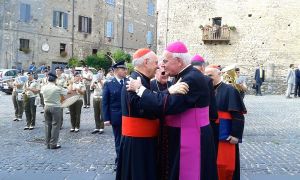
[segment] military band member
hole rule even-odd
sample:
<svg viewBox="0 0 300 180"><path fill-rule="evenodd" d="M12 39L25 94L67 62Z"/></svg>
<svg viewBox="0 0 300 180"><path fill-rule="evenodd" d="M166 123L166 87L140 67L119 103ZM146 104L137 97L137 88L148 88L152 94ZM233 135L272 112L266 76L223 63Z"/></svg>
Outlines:
<svg viewBox="0 0 300 180"><path fill-rule="evenodd" d="M22 120L22 116L24 111L23 102L23 93L22 95L24 83L20 78L20 75L17 76L19 77L16 77L13 83L13 87L12 98L14 106L15 112L15 116L14 121L18 121Z"/></svg>
<svg viewBox="0 0 300 180"><path fill-rule="evenodd" d="M57 144L59 136L59 132L61 123L62 110L60 101L61 97L62 96L67 94L67 90L58 86L55 83L56 78L57 80L57 76L51 73L49 73L48 82L45 86L43 86L41 91L43 95L44 99L45 107L45 115L44 113L45 121L45 125L46 145L48 149L57 149L61 147L61 146Z"/></svg>
<svg viewBox="0 0 300 180"><path fill-rule="evenodd" d="M100 73L102 74L98 73L97 75L97 79L93 82L92 83L91 88L94 89L93 105L94 111L94 116L96 127L92 133L93 134L97 133L102 134L104 131L104 122L102 116L102 111L101 113L102 107L101 109L102 100L103 82L102 83L103 76L103 72Z"/></svg>
<svg viewBox="0 0 300 180"><path fill-rule="evenodd" d="M28 79L24 86L24 95L25 93L24 104L26 117L26 121L27 123L24 129L25 130L30 130L34 129L35 125L36 117L36 106L35 101L40 91L40 86L38 82L33 78L33 74L29 73L28 74Z"/></svg>
<svg viewBox="0 0 300 180"><path fill-rule="evenodd" d="M45 77L41 79L41 80L40 84L41 88L46 85L48 84L48 70L46 69L45 68L44 73ZM43 108L43 110L39 113L44 113L44 109L45 103L44 105L44 100L42 92L40 93L41 105Z"/></svg>
<svg viewBox="0 0 300 180"><path fill-rule="evenodd" d="M56 81L56 85L62 88L65 88L66 86L65 87L66 83L66 78L64 74L63 73L64 71L62 67L56 67L56 74L57 78ZM63 110L61 111L62 115L60 116L61 118L61 127L62 129L63 121Z"/></svg>
<svg viewBox="0 0 300 180"><path fill-rule="evenodd" d="M84 99L84 108L89 108L90 106L90 97L91 93L90 89L91 83L93 77L93 73L89 70L88 66L84 66L84 70L82 72L82 76L83 82L85 86L86 92L85 90Z"/></svg>
<svg viewBox="0 0 300 180"><path fill-rule="evenodd" d="M66 78L63 73L64 72L62 67L58 67L54 70L56 70L56 75L57 77L56 82L57 86L62 87L62 88L65 87Z"/></svg>
<svg viewBox="0 0 300 180"><path fill-rule="evenodd" d="M73 93L77 94L81 96L82 97L69 107L71 120L71 126L70 132L79 132L80 124L81 109L83 104L82 98L86 90L85 86L81 81L81 76L79 73L75 73L74 76L74 82L68 86L68 93Z"/></svg>

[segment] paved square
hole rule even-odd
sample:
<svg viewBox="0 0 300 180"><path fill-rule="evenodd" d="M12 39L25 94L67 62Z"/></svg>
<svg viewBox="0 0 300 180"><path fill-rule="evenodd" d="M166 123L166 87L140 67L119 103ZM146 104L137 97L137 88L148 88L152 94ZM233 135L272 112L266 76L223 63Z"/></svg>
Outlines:
<svg viewBox="0 0 300 180"><path fill-rule="evenodd" d="M0 93L0 142L1 146L0 151L0 179L76 179L82 179L93 180L91 179L107 180L114 179L114 173L113 168L115 153L112 131L111 127L106 127L104 135L97 134L93 135L91 133L95 126L92 108L82 110L80 133L70 133L70 120L69 115L64 114L64 123L60 135L60 143L63 148L56 150L49 150L44 147L44 135L43 114L40 114L41 107L37 107L37 117L36 128L31 131L24 131L25 121L25 112L22 121L17 122L13 121L13 105L11 99L11 95L7 95ZM300 105L300 99L287 99L282 96L269 96L246 96L245 101L248 112L246 116L246 123L244 137L244 142L240 145L241 157L241 169L242 179L246 180L279 179L300 179L300 117L299 113Z"/></svg>

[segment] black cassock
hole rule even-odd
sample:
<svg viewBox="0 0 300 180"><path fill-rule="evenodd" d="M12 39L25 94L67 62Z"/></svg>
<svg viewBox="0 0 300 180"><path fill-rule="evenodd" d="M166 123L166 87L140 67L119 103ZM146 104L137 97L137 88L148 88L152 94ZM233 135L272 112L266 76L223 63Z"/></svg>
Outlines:
<svg viewBox="0 0 300 180"><path fill-rule="evenodd" d="M117 180L157 180L158 178L157 171L158 173L158 157L157 153L158 149L158 137L136 137L128 135L124 135L124 127L122 127L122 135L120 151L119 157L120 159L118 163L116 177ZM124 86L122 90L121 100L122 108L122 116L138 118L144 118L150 121L155 121L158 119L157 114L151 109L145 109L140 106L140 97L134 92L128 92ZM150 88L150 79L141 73L134 71L130 76L134 79L141 78L142 85L147 88ZM122 119L123 123L122 126L124 126L124 119ZM137 129L142 127L136 127Z"/></svg>
<svg viewBox="0 0 300 180"><path fill-rule="evenodd" d="M246 109L242 99L239 93L232 85L221 82L215 86L215 90L217 106L219 115L219 118L217 122L212 124L214 132L215 141L220 143L216 143L216 149L218 153L217 162L218 162L219 176L220 177L222 176L219 167L222 166L227 167L232 166L233 171L231 173L231 179L237 180L240 179L240 167L239 148L238 144L233 145L226 141L229 135L233 136L238 138L240 143L242 142L242 138L244 127L244 114L246 113ZM233 153L231 158L230 153ZM235 160L230 160L233 158ZM223 162L226 161L226 164ZM227 177L228 179L228 172Z"/></svg>
<svg viewBox="0 0 300 180"><path fill-rule="evenodd" d="M185 95L170 95L165 92L161 93L155 93L148 89L143 92L140 103L140 108L154 112L159 116L164 115L165 116L164 129L163 153L164 163L161 170L160 179L168 179L172 180L183 179L195 180L201 178L201 180L213 180L217 179L216 156L212 129L209 123L209 112L210 98L212 95L208 85L209 83L207 77L191 66L188 66L175 77L175 82L182 78L182 82L186 82L189 86L189 92ZM189 150L196 147L200 147L195 149L200 157L198 163L196 157L187 163L188 155L195 153ZM201 125L196 123L202 123L195 120L204 119L198 112L205 114L207 124ZM188 122L192 119L192 126L186 127L179 125ZM196 139L188 133L191 131L195 131L199 135ZM176 119L176 123L179 117L180 124L174 125L172 121ZM199 141L194 146L190 144L193 140ZM193 164L198 168L191 170ZM188 136L190 139L186 139ZM186 149L181 147L187 147Z"/></svg>

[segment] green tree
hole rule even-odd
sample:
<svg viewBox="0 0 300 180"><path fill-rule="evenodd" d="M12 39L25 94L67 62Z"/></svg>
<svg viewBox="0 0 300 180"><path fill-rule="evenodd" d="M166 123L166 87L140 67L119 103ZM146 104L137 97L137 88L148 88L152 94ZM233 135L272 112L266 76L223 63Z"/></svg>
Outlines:
<svg viewBox="0 0 300 180"><path fill-rule="evenodd" d="M80 66L80 62L78 58L74 57L72 59L71 57L68 61L68 66L71 67L75 67Z"/></svg>
<svg viewBox="0 0 300 180"><path fill-rule="evenodd" d="M126 65L128 69L128 75L129 75L133 72L134 68L134 67L132 63L126 63Z"/></svg>
<svg viewBox="0 0 300 180"><path fill-rule="evenodd" d="M88 65L90 67L94 67L95 69L99 69L101 67L100 64L101 58L96 55L90 55L85 58L86 65Z"/></svg>
<svg viewBox="0 0 300 180"><path fill-rule="evenodd" d="M97 51L97 56L100 60L99 63L99 67L100 67L106 71L106 73L111 66L112 66L112 62L111 58L108 57L106 52L102 51L98 52Z"/></svg>
<svg viewBox="0 0 300 180"><path fill-rule="evenodd" d="M112 57L116 62L116 63L121 61L124 60L128 63L132 62L131 61L131 55L127 53L120 49L117 49L117 50L113 52Z"/></svg>

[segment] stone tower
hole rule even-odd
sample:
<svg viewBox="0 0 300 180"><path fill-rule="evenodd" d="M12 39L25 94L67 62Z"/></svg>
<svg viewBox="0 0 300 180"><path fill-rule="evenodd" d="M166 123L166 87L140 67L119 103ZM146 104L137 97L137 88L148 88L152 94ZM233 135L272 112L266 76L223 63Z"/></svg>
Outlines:
<svg viewBox="0 0 300 180"><path fill-rule="evenodd" d="M300 19L299 13L300 1L296 0L245 0L241 1L235 0L192 0L188 1L172 0L157 0L157 6L158 13L157 52L161 54L167 43L176 40L181 40L187 44L191 54L199 53L211 64L220 64L225 66L236 62L240 67L243 74L247 75L249 80L253 80L254 71L258 64L263 64L266 71L267 79L264 89L270 93L282 93L284 89L282 86L289 64L293 63L297 65L300 63L300 26L298 23ZM221 39L217 40L213 38L215 32L214 28L214 24L219 25L220 30L223 34L223 29L231 35L226 39ZM207 42L202 40L208 38ZM207 31L210 37L206 36Z"/></svg>

